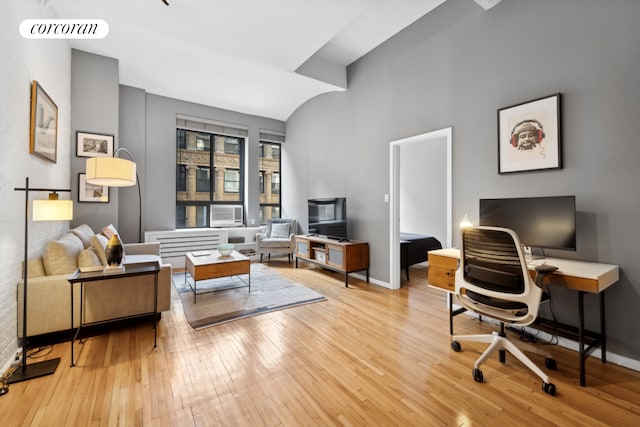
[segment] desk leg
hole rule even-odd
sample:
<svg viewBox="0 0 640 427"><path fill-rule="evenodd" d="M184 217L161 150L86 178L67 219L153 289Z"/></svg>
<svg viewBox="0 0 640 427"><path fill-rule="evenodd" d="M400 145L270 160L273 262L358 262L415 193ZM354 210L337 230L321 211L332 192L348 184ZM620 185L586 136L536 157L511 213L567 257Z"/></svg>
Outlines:
<svg viewBox="0 0 640 427"><path fill-rule="evenodd" d="M75 338L74 329L74 312L73 308L74 294L74 284L70 282L71 288L71 306L70 304L71 310L71 331L72 335L71 344L71 362L70 367L74 367L74 342Z"/></svg>
<svg viewBox="0 0 640 427"><path fill-rule="evenodd" d="M604 295L605 291L601 291L599 295L600 303L600 323L601 345L601 361L606 364L606 338L605 315L605 299Z"/></svg>
<svg viewBox="0 0 640 427"><path fill-rule="evenodd" d="M157 320L158 290L158 276L159 272L157 271L155 272L154 285L154 315L153 313L154 321L154 348L158 347L157 346Z"/></svg>
<svg viewBox="0 0 640 427"><path fill-rule="evenodd" d="M580 368L580 385L584 387L586 385L585 364L585 360L587 356L585 352L584 333L584 291L578 291L578 301L579 323L579 346Z"/></svg>
<svg viewBox="0 0 640 427"><path fill-rule="evenodd" d="M454 335L453 330L453 316L454 318L453 309L453 295L449 294L448 293L449 313L449 323L450 335L452 336Z"/></svg>

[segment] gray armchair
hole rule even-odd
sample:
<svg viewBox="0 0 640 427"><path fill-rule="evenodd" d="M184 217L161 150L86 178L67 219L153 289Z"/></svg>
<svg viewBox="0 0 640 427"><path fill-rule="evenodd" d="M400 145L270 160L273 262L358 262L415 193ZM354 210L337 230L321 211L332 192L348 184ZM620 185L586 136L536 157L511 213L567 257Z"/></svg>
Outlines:
<svg viewBox="0 0 640 427"><path fill-rule="evenodd" d="M256 238L256 253L260 255L260 263L263 259L263 254L268 254L270 259L271 254L280 255L287 255L290 264L294 249L294 238L296 230L296 219L277 218L268 220L266 231L263 233L257 233Z"/></svg>

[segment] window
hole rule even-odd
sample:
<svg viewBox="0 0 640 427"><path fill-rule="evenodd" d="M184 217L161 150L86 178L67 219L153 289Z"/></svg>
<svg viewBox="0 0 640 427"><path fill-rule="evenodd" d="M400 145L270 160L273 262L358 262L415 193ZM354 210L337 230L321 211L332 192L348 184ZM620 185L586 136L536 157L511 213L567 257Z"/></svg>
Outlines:
<svg viewBox="0 0 640 427"><path fill-rule="evenodd" d="M261 141L259 146L260 154L259 162L260 176L260 207L259 214L260 224L265 224L269 219L281 217L281 199L280 195L281 189L281 161L280 157L281 149L281 144L269 142Z"/></svg>
<svg viewBox="0 0 640 427"><path fill-rule="evenodd" d="M224 172L224 193L239 193L240 189L240 174L239 170L227 169Z"/></svg>
<svg viewBox="0 0 640 427"><path fill-rule="evenodd" d="M209 205L214 204L243 204L243 195L244 165L243 152L245 139L241 137L235 137L178 128L176 136L177 155L176 160L176 228L209 227Z"/></svg>

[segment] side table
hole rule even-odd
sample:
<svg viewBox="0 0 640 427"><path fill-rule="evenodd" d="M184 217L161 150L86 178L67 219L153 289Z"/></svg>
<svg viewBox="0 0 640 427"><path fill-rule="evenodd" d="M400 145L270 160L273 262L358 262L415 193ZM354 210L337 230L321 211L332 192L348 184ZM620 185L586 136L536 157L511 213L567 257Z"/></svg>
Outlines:
<svg viewBox="0 0 640 427"><path fill-rule="evenodd" d="M80 283L80 319L78 327L71 341L71 367L75 367L74 354L74 343L80 333L83 326L106 323L116 320L121 320L122 318L87 323L83 324L83 297L84 287L86 283L103 281L120 277L128 277L154 274L154 308L153 312L143 313L126 317L131 318L153 314L154 324L154 348L157 348L157 315L158 293L158 276L160 269L160 262L148 262L150 263L128 264L124 265L125 271L104 273L103 271L82 272L78 269L70 276L68 280L70 284L71 294L71 329L73 332L74 326L74 284Z"/></svg>

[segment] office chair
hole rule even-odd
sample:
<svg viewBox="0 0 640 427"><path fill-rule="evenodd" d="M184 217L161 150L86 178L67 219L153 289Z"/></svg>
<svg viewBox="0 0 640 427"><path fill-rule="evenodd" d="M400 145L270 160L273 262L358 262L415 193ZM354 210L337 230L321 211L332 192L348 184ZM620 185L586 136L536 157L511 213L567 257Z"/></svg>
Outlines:
<svg viewBox="0 0 640 427"><path fill-rule="evenodd" d="M510 229L480 226L464 228L462 234L461 261L455 277L455 298L461 306L482 316L487 316L500 322L500 331L482 335L453 335L451 346L456 353L462 350L459 341L481 342L491 344L476 361L472 373L475 381L482 382L483 376L480 366L495 350L500 350L500 361L504 363L506 349L542 379L543 392L555 396L556 388L547 375L530 360L505 334L505 324L520 326L528 326L536 320L543 293L541 287L544 276L554 271L556 267L542 265L537 273L535 283L529 274L521 245L517 234ZM545 360L545 366L549 369L556 369L556 361L548 356Z"/></svg>

